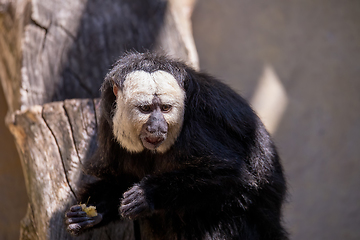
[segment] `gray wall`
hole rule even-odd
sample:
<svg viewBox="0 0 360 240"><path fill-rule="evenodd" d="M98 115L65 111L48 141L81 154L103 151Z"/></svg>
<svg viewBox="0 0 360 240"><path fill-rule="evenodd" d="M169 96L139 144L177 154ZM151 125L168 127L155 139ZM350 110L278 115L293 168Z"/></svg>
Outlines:
<svg viewBox="0 0 360 240"><path fill-rule="evenodd" d="M289 185L289 195L284 214L284 219L292 239L360 239L360 71L360 1L342 0L290 0L286 1L274 0L198 0L193 16L193 30L200 61L200 68L226 81L254 105L254 95L261 87L260 83L269 68L277 80L281 91L269 92L256 108L266 107L268 112L276 113L278 117L276 127L272 127L273 136L281 154ZM281 95L283 111L277 111L279 104L267 106L267 102L277 98Z"/></svg>

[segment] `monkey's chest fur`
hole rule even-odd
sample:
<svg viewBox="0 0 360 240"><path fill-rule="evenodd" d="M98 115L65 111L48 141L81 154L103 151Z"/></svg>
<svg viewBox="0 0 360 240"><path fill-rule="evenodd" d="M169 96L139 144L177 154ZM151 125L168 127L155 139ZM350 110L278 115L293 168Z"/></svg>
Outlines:
<svg viewBox="0 0 360 240"><path fill-rule="evenodd" d="M175 162L173 157L168 153L162 154L158 154L148 150L144 150L144 151L140 153L130 154L126 154L118 157L122 158L119 164L119 170L125 174L130 175L140 180L146 176L160 174L165 172L169 172L181 167L181 164Z"/></svg>
<svg viewBox="0 0 360 240"><path fill-rule="evenodd" d="M151 151L146 150L140 153L130 154L125 154L118 157L121 159L118 166L122 176L127 180L126 187L124 186L124 182L120 183L124 192L130 187L146 178L161 177L164 182L172 182L172 174L168 174L167 178L164 174L173 172L185 168L188 164L185 162L178 161L176 151L170 150L162 155ZM157 206L152 206L156 208L150 213L137 220L140 226L141 232L141 239L147 240L164 239L184 239L183 232L195 233L193 228L197 226L185 224L185 222L206 222L209 215L204 212L204 214L198 214L194 215L193 209L185 209L181 208L173 209L169 208L161 209L157 209ZM171 186L162 194L166 195L180 187L178 186ZM191 185L192 183L184 181L181 185L186 186ZM185 199L181 202L186 202L186 196L178 196ZM151 192L151 188L146 189ZM213 225L216 223L210 223Z"/></svg>

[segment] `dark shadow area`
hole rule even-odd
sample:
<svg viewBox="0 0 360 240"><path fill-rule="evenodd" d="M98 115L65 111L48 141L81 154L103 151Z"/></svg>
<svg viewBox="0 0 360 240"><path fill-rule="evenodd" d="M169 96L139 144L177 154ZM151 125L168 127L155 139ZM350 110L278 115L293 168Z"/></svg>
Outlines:
<svg viewBox="0 0 360 240"><path fill-rule="evenodd" d="M73 36L74 42L67 55L61 75L63 82L63 86L57 86L51 101L57 101L72 98L95 98L100 96L100 87L105 75L115 61L126 51L133 50L140 52L153 49L155 47L158 34L164 23L164 17L167 7L167 2L159 0L123 0L119 1L113 0L109 1L96 0L92 1L88 1L82 15L77 35Z"/></svg>

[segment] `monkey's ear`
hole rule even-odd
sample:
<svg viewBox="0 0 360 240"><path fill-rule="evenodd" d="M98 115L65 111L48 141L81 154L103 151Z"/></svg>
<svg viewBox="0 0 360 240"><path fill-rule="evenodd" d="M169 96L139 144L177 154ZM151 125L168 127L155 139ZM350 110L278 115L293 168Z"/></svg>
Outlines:
<svg viewBox="0 0 360 240"><path fill-rule="evenodd" d="M117 97L118 93L118 88L116 84L114 82L113 87L113 92L116 97Z"/></svg>

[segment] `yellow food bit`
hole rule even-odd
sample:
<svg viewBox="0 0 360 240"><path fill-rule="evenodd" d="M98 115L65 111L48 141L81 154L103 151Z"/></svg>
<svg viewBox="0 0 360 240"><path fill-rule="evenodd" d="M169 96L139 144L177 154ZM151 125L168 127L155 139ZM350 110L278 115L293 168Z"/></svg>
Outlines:
<svg viewBox="0 0 360 240"><path fill-rule="evenodd" d="M96 208L97 207L93 206L86 207L86 204L80 204L80 207L81 205L83 211L87 214L88 217L93 217L98 215L96 209Z"/></svg>

